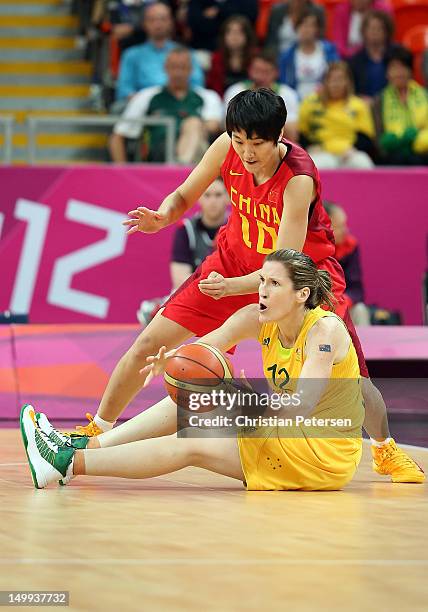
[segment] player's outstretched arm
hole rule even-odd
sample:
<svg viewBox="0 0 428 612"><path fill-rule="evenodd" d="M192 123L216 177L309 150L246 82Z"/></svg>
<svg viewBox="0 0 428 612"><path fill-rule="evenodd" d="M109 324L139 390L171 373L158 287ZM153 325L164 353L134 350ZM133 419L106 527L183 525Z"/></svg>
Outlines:
<svg viewBox="0 0 428 612"><path fill-rule="evenodd" d="M257 339L260 332L261 324L259 323L258 316L259 309L257 304L251 304L241 309L229 317L222 326L206 335L202 337L199 341L215 347L224 352L245 339L253 338ZM148 356L146 360L147 364L139 373L146 375L145 386L156 376L163 374L167 359L173 355L180 347L167 352L165 346L159 348L158 355Z"/></svg>
<svg viewBox="0 0 428 612"><path fill-rule="evenodd" d="M212 182L219 176L222 164L230 146L230 138L225 132L209 147L201 161L197 165L186 180L174 191L163 200L157 211L141 206L128 212L130 218L122 223L128 227L127 233L131 234L139 231L145 233L155 233L179 220L189 208L191 208Z"/></svg>
<svg viewBox="0 0 428 612"><path fill-rule="evenodd" d="M246 339L257 339L259 335L261 327L259 320L259 308L258 304L251 304L242 308L233 314L224 322L222 326L202 337L199 341L215 347L224 352Z"/></svg>

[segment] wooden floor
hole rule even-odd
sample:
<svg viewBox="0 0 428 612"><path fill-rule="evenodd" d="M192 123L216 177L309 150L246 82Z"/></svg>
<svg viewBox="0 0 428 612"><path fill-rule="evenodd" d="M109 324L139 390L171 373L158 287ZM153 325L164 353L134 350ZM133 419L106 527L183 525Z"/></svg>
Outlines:
<svg viewBox="0 0 428 612"><path fill-rule="evenodd" d="M0 430L0 590L70 590L70 610L208 611L309 611L328 610L401 611L426 610L428 592L427 489L426 485L398 485L371 472L367 446L356 479L342 492L304 493L300 492L246 493L238 482L196 469L187 469L165 477L141 481L91 477L77 479L69 486L38 491L34 489L17 430ZM411 449L411 454L426 469L428 465L428 450Z"/></svg>

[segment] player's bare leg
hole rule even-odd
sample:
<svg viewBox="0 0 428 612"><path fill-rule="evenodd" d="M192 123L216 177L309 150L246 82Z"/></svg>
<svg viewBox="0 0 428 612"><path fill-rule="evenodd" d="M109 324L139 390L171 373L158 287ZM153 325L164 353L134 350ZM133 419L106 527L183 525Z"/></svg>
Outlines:
<svg viewBox="0 0 428 612"><path fill-rule="evenodd" d="M200 467L217 473L241 480L245 478L243 473L239 455L237 438L180 438L175 435L133 442L119 446L81 451L77 450L75 456L74 475L80 474L106 476L114 476L128 478L148 478L173 472L188 466Z"/></svg>
<svg viewBox="0 0 428 612"><path fill-rule="evenodd" d="M423 471L403 450L396 446L395 442L390 436L386 405L380 392L374 385L370 379L362 378L362 389L366 413L364 423L364 427L371 438L372 442L373 470L382 475L390 475L393 482L404 483L422 483L425 479Z"/></svg>
<svg viewBox="0 0 428 612"><path fill-rule="evenodd" d="M371 438L375 440L382 441L391 436L390 435L386 405L380 392L369 378L362 377L362 390L365 407L365 411L364 428Z"/></svg>
<svg viewBox="0 0 428 612"><path fill-rule="evenodd" d="M49 484L59 480L63 484L68 483L74 475L85 475L112 476L136 479L149 478L173 472L188 466L199 467L240 480L245 480L240 459L237 438L207 438L179 437L175 434L146 440L141 440L107 448L79 449L68 444L62 444L59 438L52 436L52 432L56 432L44 414L36 413L32 406L26 404L21 411L20 419L21 429L34 484L38 488L43 488ZM44 421L52 430L50 436L39 426L39 421Z"/></svg>
<svg viewBox="0 0 428 612"><path fill-rule="evenodd" d="M79 434L88 435L97 435L106 429L110 429L125 408L141 389L145 380L145 376L138 373L145 364L147 356L156 354L161 346L165 346L169 349L176 347L194 334L177 323L161 315L160 310L155 317L139 336L134 343L117 364L110 378L101 400L95 420L85 427L78 427Z"/></svg>
<svg viewBox="0 0 428 612"><path fill-rule="evenodd" d="M110 447L124 444L140 440L153 438L170 435L177 432L177 406L169 396L164 398L143 412L124 423L110 430L90 439L86 448Z"/></svg>

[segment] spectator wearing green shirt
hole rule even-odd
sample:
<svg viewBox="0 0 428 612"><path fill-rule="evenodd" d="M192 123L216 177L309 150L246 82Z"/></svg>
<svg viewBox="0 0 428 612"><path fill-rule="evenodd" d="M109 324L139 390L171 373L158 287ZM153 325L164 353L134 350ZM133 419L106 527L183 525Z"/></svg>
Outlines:
<svg viewBox="0 0 428 612"><path fill-rule="evenodd" d="M124 52L121 58L117 86L115 107L117 108L122 101L122 110L125 103L137 92L146 87L159 86L164 86L167 80L167 76L164 70L165 60L170 51L176 44L172 39L174 24L171 8L159 0L146 5L143 15L143 29L147 36L145 43L131 47ZM195 86L202 86L204 82L204 75L197 59L193 55L192 62L191 83Z"/></svg>
<svg viewBox="0 0 428 612"><path fill-rule="evenodd" d="M175 154L177 163L188 164L198 161L206 150L209 140L217 136L221 129L222 117L222 101L216 92L203 88L190 86L190 76L192 68L191 53L184 47L176 47L168 53L165 65L168 81L165 87L151 87L138 92L129 102L123 114L115 126L110 141L110 151L113 162L127 162L126 139L139 139L141 135L141 127L133 121L147 116L156 117L173 117L176 121L176 141ZM157 126L146 129L143 137L148 161L165 161L165 127Z"/></svg>
<svg viewBox="0 0 428 612"><path fill-rule="evenodd" d="M387 64L387 76L388 84L376 99L373 108L377 138L380 150L380 163L396 165L426 165L428 161L428 92L412 78L412 53L404 47L399 47L390 53Z"/></svg>

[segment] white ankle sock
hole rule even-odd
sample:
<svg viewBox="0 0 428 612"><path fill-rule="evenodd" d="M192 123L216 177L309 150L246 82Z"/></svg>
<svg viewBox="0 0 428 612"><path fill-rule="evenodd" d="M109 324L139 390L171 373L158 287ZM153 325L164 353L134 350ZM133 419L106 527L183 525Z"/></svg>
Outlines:
<svg viewBox="0 0 428 612"><path fill-rule="evenodd" d="M111 430L115 424L116 422L117 421L111 422L107 421L103 419L97 414L94 418L94 421L97 426L105 432Z"/></svg>
<svg viewBox="0 0 428 612"><path fill-rule="evenodd" d="M393 438L389 437L382 441L378 441L372 438L370 438L372 446L373 445L379 447L389 443L392 439Z"/></svg>

